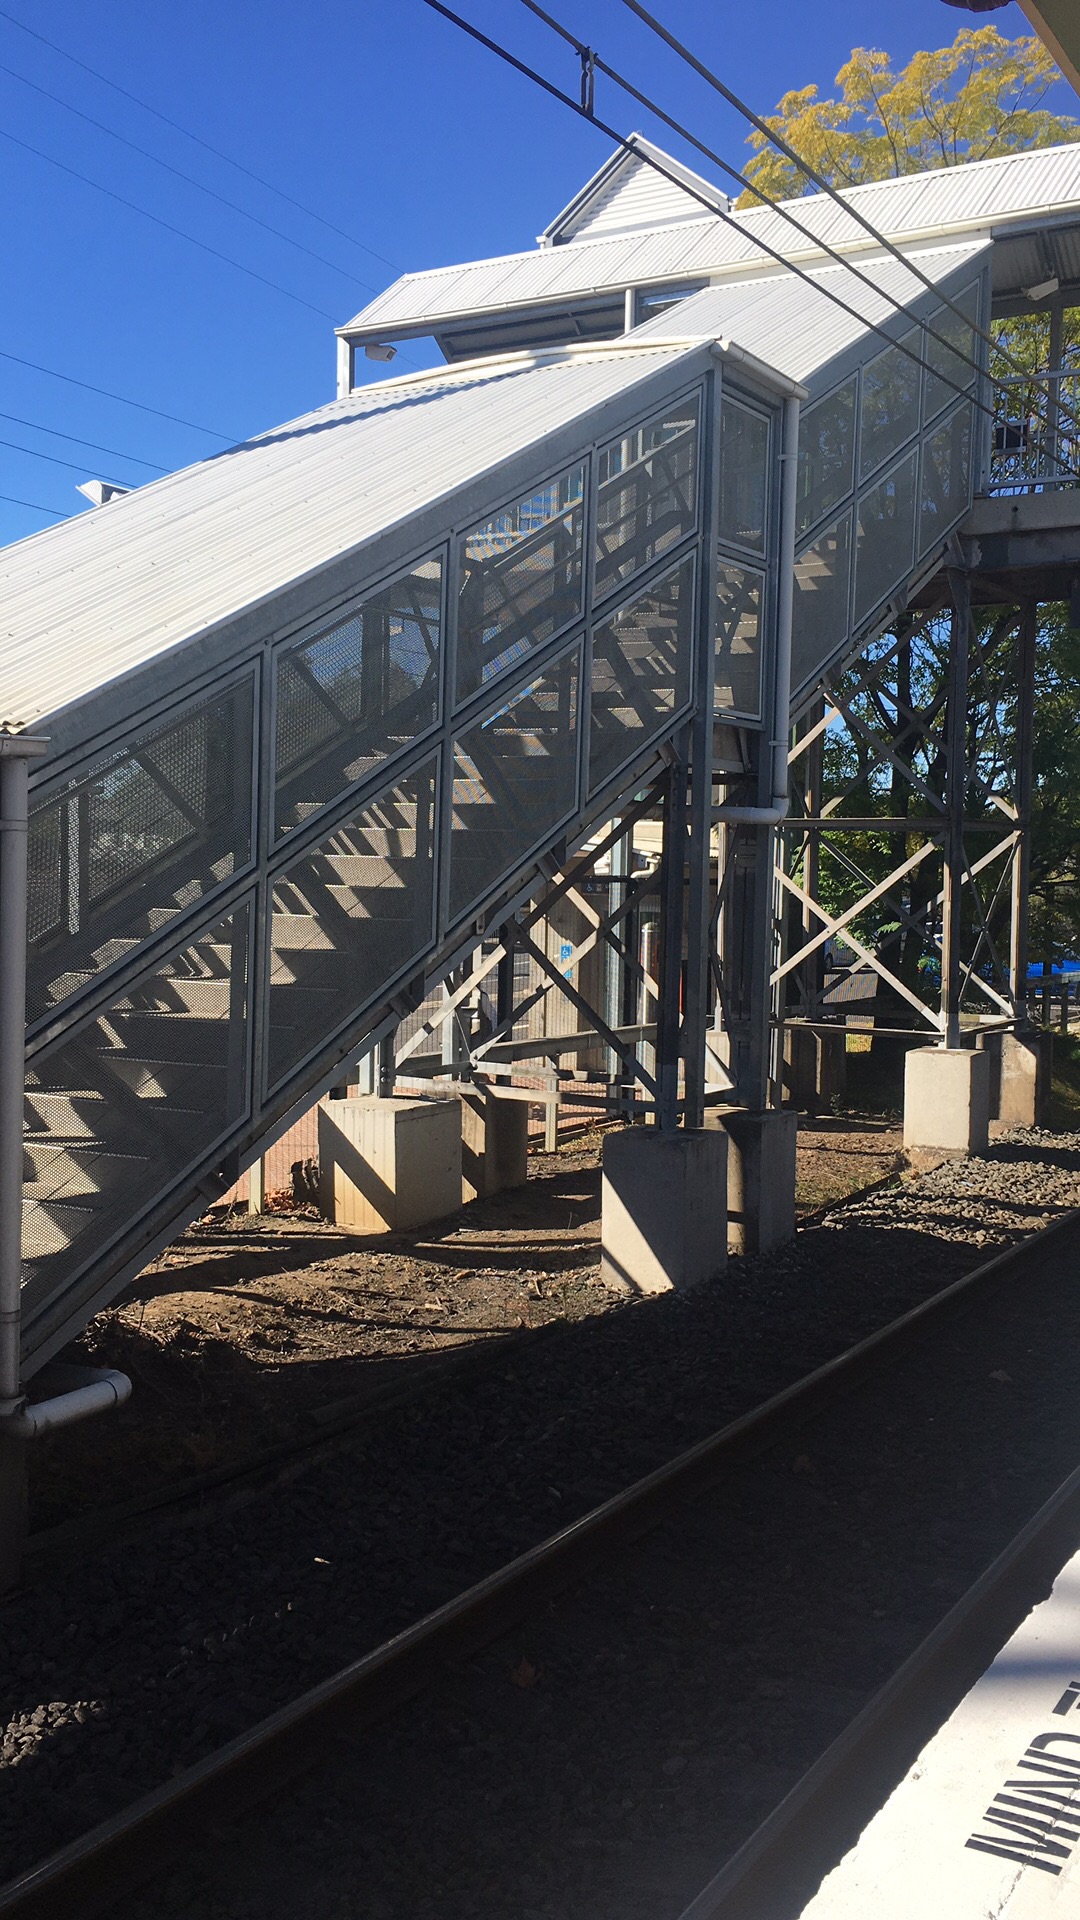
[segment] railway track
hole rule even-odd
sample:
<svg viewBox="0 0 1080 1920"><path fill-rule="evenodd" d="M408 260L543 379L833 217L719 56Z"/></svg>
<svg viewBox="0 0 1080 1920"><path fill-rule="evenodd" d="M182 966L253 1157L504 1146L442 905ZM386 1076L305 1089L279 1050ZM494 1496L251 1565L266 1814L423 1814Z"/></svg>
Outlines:
<svg viewBox="0 0 1080 1920"><path fill-rule="evenodd" d="M171 1861L321 1760L339 1735L354 1738L436 1681L451 1661L459 1662L506 1632L525 1615L574 1585L760 1455L784 1446L814 1420L966 1315L984 1307L1080 1236L1080 1215L1072 1214L988 1263L645 1478L363 1658L0 1890L0 1915L16 1920L60 1920L102 1912L169 1869ZM839 1844L866 1797L904 1769L926 1733L1011 1630L1080 1532L1080 1473L1074 1474L759 1831L687 1912L690 1920L759 1920L774 1908L761 1903L796 1838L811 1874L818 1856Z"/></svg>

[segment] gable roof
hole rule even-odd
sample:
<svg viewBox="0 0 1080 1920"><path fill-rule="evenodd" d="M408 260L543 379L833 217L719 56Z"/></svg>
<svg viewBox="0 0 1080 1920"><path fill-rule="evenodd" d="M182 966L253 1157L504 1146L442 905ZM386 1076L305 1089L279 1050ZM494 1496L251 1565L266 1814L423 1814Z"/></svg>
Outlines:
<svg viewBox="0 0 1080 1920"><path fill-rule="evenodd" d="M635 132L630 135L627 147L617 149L575 195L537 239L541 248L620 235L643 229L700 219L710 206L723 213L730 205L726 194Z"/></svg>

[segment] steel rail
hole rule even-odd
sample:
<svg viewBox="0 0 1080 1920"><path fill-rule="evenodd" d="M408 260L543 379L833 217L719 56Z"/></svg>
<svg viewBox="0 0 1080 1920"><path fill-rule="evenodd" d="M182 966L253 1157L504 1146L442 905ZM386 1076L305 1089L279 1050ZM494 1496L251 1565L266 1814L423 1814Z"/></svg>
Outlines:
<svg viewBox="0 0 1080 1920"><path fill-rule="evenodd" d="M449 1660L467 1657L511 1628L525 1612L582 1579L614 1552L667 1520L681 1504L704 1494L728 1472L781 1443L794 1431L1000 1285L1078 1227L1080 1209L1073 1211L999 1255L645 1477L273 1714L248 1731L0 1888L0 1920L92 1920L203 1841L206 1832L239 1815L327 1756L329 1746L384 1717L437 1680ZM712 1912L707 1905L690 1911L697 1920Z"/></svg>

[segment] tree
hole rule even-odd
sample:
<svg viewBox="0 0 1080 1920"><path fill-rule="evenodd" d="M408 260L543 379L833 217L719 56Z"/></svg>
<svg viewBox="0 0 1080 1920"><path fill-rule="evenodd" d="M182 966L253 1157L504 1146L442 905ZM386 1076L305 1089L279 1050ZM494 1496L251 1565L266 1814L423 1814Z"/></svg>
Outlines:
<svg viewBox="0 0 1080 1920"><path fill-rule="evenodd" d="M992 26L961 29L950 47L919 52L897 73L884 51L856 48L835 78L839 97L820 100L814 84L785 93L767 124L833 186L845 187L1080 139L1080 121L1050 111L1040 104L1060 74L1042 43L1032 36L1008 41ZM804 172L755 130L747 137L755 152L745 169L748 179L770 199L798 197L816 189ZM737 205L754 206L757 196L745 191Z"/></svg>

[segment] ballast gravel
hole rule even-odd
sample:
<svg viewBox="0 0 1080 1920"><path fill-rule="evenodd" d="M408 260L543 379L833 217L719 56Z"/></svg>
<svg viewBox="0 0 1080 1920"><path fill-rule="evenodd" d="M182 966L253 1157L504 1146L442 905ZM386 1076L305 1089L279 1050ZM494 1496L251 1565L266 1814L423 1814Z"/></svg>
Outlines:
<svg viewBox="0 0 1080 1920"><path fill-rule="evenodd" d="M39 1575L0 1606L5 1682L0 1872L10 1877L642 1475L1048 1221L1080 1205L1080 1137L1026 1130L1004 1137L980 1160L955 1163L837 1208L775 1255L731 1263L723 1281L567 1326L463 1384L444 1383L366 1427L326 1459L304 1460L243 1499L221 1498L184 1525L157 1526Z"/></svg>

